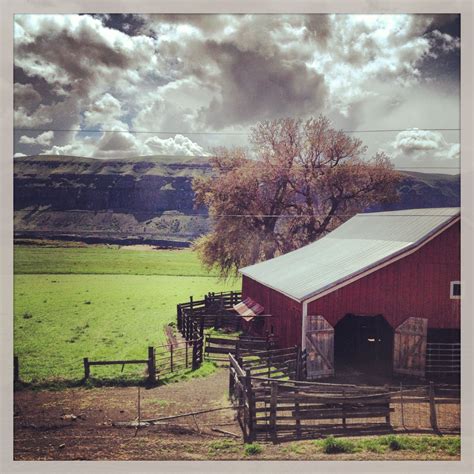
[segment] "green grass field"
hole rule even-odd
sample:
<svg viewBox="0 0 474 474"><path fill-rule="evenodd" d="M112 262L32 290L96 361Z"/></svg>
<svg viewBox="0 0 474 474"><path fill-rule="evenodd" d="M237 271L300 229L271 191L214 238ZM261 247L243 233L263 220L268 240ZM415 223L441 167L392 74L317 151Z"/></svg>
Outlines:
<svg viewBox="0 0 474 474"><path fill-rule="evenodd" d="M15 277L14 300L15 318L14 335L15 353L20 359L20 377L27 382L54 379L76 380L83 376L82 359L88 356L90 360L146 358L148 345L157 346L165 342L163 326L176 319L176 304L188 300L190 295L199 298L209 291L223 291L239 288L239 281L222 282L202 268L195 254L189 250L169 251L144 251L120 249L116 247L94 246L83 248L58 248L34 246L15 246ZM143 373L145 365L126 366L122 375L121 366L92 367L92 375L110 377Z"/></svg>

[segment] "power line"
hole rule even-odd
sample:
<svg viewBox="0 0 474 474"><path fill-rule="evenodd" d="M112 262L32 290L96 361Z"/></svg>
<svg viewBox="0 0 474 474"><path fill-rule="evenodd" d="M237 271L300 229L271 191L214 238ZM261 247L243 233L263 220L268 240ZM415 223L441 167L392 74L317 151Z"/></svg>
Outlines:
<svg viewBox="0 0 474 474"><path fill-rule="evenodd" d="M265 218L269 217L288 218L300 218L323 217L327 217L327 214L323 214L319 213L306 215L276 214L222 214L218 215L204 214L174 214L156 215L148 220L158 217L168 217L172 218L183 217L221 218ZM93 211L76 209L64 210L40 210L34 211L21 209L14 211L32 214L38 212L43 213L75 213L94 212L101 213L101 209ZM451 214L413 214L408 214L386 215L382 217L455 217ZM365 216L376 217L380 217L379 213L394 212L397 211L375 211L373 212L365 212L349 214L337 214L332 217L354 217L356 214ZM127 232L111 230L95 230L91 229L85 231L90 232L127 234ZM124 212L111 212L106 209L102 210L104 214L124 214ZM133 231L139 234L156 234L156 232L141 232ZM32 230L18 231L21 232L27 232ZM65 228L62 232L68 232ZM53 229L48 232L55 232ZM138 222L138 226L143 225ZM33 232L38 230L34 229ZM454 206L455 208L460 206Z"/></svg>
<svg viewBox="0 0 474 474"><path fill-rule="evenodd" d="M156 131L134 130L118 130L96 129L47 129L25 128L14 128L14 132L46 132L50 131L57 132L69 132L92 133L119 133L142 134L160 134L175 135L179 134L184 135L218 135L241 136L248 136L248 132L228 132L206 131L196 131L192 132L176 131ZM406 128L402 129L377 129L355 130L339 130L345 133L379 133L400 132L413 130L413 128L409 129ZM422 131L460 131L460 128L415 128L415 130Z"/></svg>

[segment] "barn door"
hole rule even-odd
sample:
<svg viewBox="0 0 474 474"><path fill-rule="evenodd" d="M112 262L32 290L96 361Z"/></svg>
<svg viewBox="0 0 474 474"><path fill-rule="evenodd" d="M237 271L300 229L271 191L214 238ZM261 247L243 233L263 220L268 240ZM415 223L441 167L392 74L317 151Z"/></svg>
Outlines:
<svg viewBox="0 0 474 474"><path fill-rule="evenodd" d="M305 337L307 356L307 375L308 379L314 379L334 375L334 328L327 322L323 316L307 315L307 327Z"/></svg>
<svg viewBox="0 0 474 474"><path fill-rule="evenodd" d="M394 338L394 349L393 366L395 374L396 373L424 377L425 373L426 357L427 328L428 320L424 318L420 318L410 317L396 328Z"/></svg>

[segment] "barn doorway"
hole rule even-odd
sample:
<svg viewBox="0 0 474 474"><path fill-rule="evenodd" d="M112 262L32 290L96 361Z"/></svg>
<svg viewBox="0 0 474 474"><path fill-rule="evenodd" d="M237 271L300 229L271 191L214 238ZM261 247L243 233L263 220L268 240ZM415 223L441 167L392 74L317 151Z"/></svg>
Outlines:
<svg viewBox="0 0 474 474"><path fill-rule="evenodd" d="M363 315L348 314L335 325L335 358L336 372L345 372L355 370L359 372L386 375L391 374L392 369L394 331L382 315L367 316Z"/></svg>

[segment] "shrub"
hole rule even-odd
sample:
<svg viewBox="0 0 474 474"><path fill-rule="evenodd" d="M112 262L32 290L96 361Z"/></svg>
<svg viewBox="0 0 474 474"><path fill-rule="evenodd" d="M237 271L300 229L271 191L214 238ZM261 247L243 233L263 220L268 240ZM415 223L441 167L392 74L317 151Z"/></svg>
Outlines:
<svg viewBox="0 0 474 474"><path fill-rule="evenodd" d="M394 438L395 439L390 440L388 445L391 450L396 451L401 450L402 448L402 446L398 439Z"/></svg>
<svg viewBox="0 0 474 474"><path fill-rule="evenodd" d="M352 442L345 440L337 439L331 436L324 440L323 445L323 449L324 453L329 454L346 453L350 453L355 450L355 446Z"/></svg>
<svg viewBox="0 0 474 474"><path fill-rule="evenodd" d="M257 443L252 443L248 444L244 444L244 453L246 456L250 456L260 454L263 450L263 448Z"/></svg>
<svg viewBox="0 0 474 474"><path fill-rule="evenodd" d="M29 312L25 312L23 315L23 319L31 319L33 317L31 313Z"/></svg>

